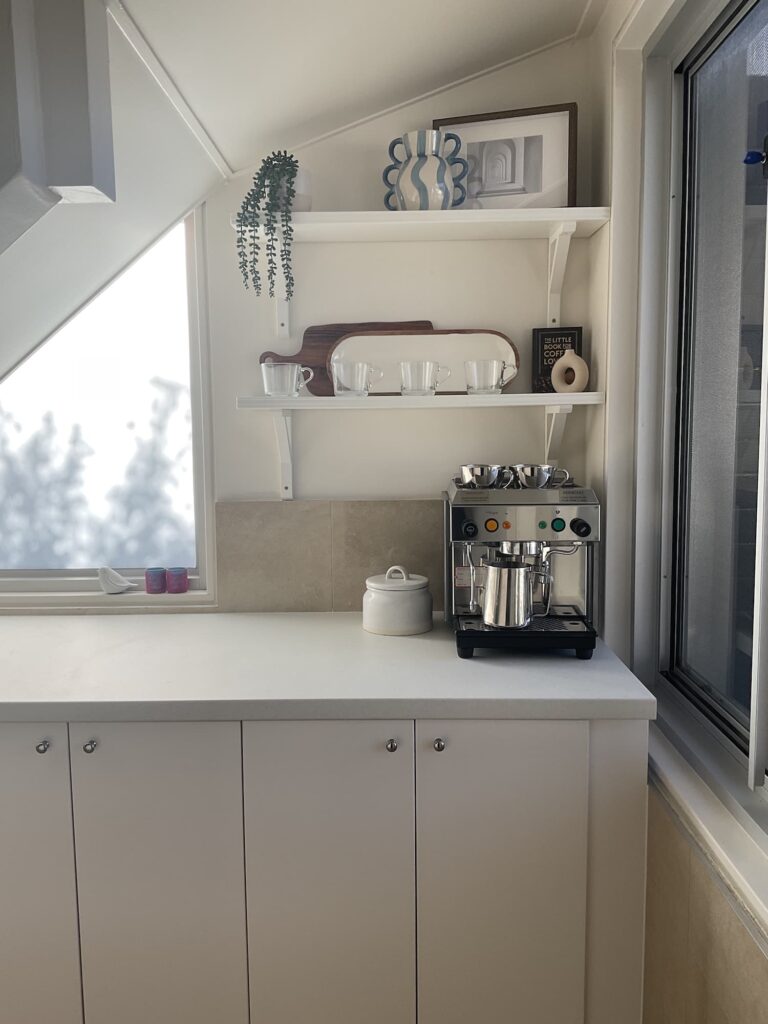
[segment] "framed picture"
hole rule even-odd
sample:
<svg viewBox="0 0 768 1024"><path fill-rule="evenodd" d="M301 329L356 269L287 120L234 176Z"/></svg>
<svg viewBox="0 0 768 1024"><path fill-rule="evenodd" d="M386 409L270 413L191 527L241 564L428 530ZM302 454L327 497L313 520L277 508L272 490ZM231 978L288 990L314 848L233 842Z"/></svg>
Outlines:
<svg viewBox="0 0 768 1024"><path fill-rule="evenodd" d="M468 161L469 169L466 181L467 197L464 208L503 209L523 207L563 207L576 205L576 166L577 104L566 104L433 120L433 130L454 131L462 140L461 155Z"/></svg>

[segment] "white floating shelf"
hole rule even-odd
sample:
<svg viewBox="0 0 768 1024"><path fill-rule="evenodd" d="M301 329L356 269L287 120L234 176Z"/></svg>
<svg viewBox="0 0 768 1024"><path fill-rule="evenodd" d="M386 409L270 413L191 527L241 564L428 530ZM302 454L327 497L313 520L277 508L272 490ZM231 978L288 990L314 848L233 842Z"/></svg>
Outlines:
<svg viewBox="0 0 768 1024"><path fill-rule="evenodd" d="M236 398L237 409L256 409L278 411L356 410L369 412L387 410L469 408L509 408L532 407L556 409L566 407L604 404L603 392L584 392L571 394L531 393L493 395L441 394L434 396L414 397L371 395L367 398L331 396L323 397L276 398L260 396L243 396Z"/></svg>
<svg viewBox="0 0 768 1024"><path fill-rule="evenodd" d="M569 394L536 394L530 393L481 396L441 394L433 397L371 396L366 398L324 397L302 397L290 399L256 396L240 396L236 401L237 408L243 410L259 410L271 413L274 426L279 466L281 499L291 499L293 495L292 419L294 412L333 411L360 411L364 412L427 409L434 411L462 408L473 409L487 408L496 409L541 409L544 415L544 461L549 462L555 455L562 439L567 418L575 406L598 406L604 404L604 395L601 391Z"/></svg>
<svg viewBox="0 0 768 1024"><path fill-rule="evenodd" d="M565 222L574 224L573 238L588 238L610 221L609 207L575 207L498 210L384 211L316 212L293 214L294 238L295 242L385 242L422 241L470 241L520 239L550 239ZM231 225L237 226L233 216Z"/></svg>

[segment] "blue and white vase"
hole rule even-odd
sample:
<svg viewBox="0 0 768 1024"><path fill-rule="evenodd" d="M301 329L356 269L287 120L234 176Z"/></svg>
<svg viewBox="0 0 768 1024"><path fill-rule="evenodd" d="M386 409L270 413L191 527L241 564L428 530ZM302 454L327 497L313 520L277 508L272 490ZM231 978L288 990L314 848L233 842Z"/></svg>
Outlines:
<svg viewBox="0 0 768 1024"><path fill-rule="evenodd" d="M462 141L455 133L425 130L406 132L401 138L394 139L389 146L389 155L392 162L383 172L383 180L388 188L384 201L386 208L390 210L443 210L461 205L466 198L466 191L462 182L468 171L467 161L458 156ZM402 146L405 155L398 159L397 146ZM452 145L451 152L444 151Z"/></svg>

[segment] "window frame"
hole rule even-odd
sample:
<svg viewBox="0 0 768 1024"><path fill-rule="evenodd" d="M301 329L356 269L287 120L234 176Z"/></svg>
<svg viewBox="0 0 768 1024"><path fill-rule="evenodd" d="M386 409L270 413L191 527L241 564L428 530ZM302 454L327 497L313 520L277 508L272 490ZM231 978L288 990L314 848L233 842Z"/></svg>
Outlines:
<svg viewBox="0 0 768 1024"><path fill-rule="evenodd" d="M661 642L666 654L663 675L668 682L745 757L749 756L750 726L731 713L709 690L705 681L696 679L678 667L681 660L684 595L679 581L685 574L688 532L684 525L687 518L693 358L693 322L695 294L696 219L697 209L694 199L698 166L695 142L696 120L692 105L692 77L761 0L735 0L718 17L674 72L679 81L677 92L678 120L680 134L678 179L681 197L678 225L678 276L677 293L672 303L676 310L675 410L670 537L670 577L668 593L669 612L666 637Z"/></svg>
<svg viewBox="0 0 768 1024"><path fill-rule="evenodd" d="M121 570L140 589L119 595L104 595L99 586L95 568L88 570L0 570L0 611L22 611L40 608L89 608L114 611L153 608L157 610L214 604L215 596L215 561L209 339L207 303L207 280L205 250L205 204L194 208L170 226L116 275L108 281L68 319L73 318L124 273L169 231L183 221L185 230L189 336L191 426L197 564L190 573L190 590L184 595L146 595L143 574L138 570ZM41 344L45 344L64 324L60 324Z"/></svg>
<svg viewBox="0 0 768 1024"><path fill-rule="evenodd" d="M708 8L709 30L702 17L682 22L643 63L643 104L644 162L640 208L658 229L661 251L652 230L641 244L641 271L639 283L639 345L657 343L661 338L662 356L658 362L642 360L637 385L642 388L639 413L645 421L659 419L658 438L649 450L642 435L638 439L636 559L654 558L658 570L655 585L635 590L635 613L640 615L639 635L654 643L642 677L659 701L658 725L768 855L768 678L762 686L754 684L768 657L768 524L763 503L763 523L758 522L758 553L762 540L763 556L756 574L756 592L763 591L762 612L756 602L752 707L748 751L731 739L708 714L668 677L672 620L672 537L675 508L675 465L677 446L678 365L680 349L683 152L683 94L681 68L710 48L716 38L723 38L760 0L712 3ZM764 493L768 482L768 373L763 377L760 470ZM637 645L638 621L633 627Z"/></svg>

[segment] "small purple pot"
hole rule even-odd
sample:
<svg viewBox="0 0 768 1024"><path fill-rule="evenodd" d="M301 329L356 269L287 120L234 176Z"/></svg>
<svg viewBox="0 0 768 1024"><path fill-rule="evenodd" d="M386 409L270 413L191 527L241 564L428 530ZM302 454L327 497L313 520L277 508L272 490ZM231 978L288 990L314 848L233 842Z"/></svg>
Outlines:
<svg viewBox="0 0 768 1024"><path fill-rule="evenodd" d="M145 570L145 589L147 594L160 594L166 592L167 583L166 570L162 567L150 567Z"/></svg>
<svg viewBox="0 0 768 1024"><path fill-rule="evenodd" d="M188 568L180 567L167 568L167 589L168 593L178 594L187 592L189 588Z"/></svg>

